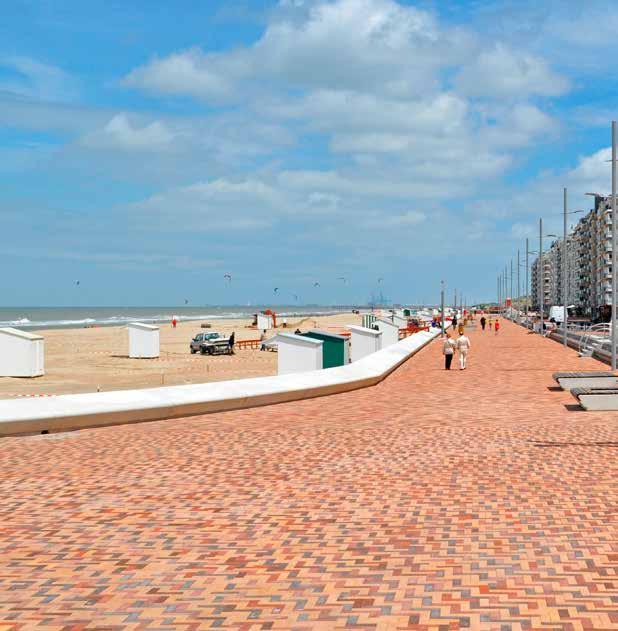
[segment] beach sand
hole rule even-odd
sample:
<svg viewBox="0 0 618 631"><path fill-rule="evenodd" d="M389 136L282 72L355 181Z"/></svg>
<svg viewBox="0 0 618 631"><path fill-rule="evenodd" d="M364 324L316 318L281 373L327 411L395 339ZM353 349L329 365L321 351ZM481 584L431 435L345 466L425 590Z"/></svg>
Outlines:
<svg viewBox="0 0 618 631"><path fill-rule="evenodd" d="M160 359L128 359L128 334L126 326L39 331L45 337L45 375L37 378L0 378L0 398L15 398L21 395L49 395L92 392L189 384L273 375L277 374L277 352L237 349L235 355L191 355L189 351L190 340L197 332L210 330L228 335L234 330L237 340L259 339L260 331L249 327L251 319L235 320L211 320L212 329L200 329L200 321L179 323L175 329L168 323L160 324ZM325 316L312 316L304 318L287 318L287 327L268 331L269 337L277 332L293 332L298 326L303 332L313 328L322 328L336 333L343 331L347 324L361 324L361 316L350 313Z"/></svg>

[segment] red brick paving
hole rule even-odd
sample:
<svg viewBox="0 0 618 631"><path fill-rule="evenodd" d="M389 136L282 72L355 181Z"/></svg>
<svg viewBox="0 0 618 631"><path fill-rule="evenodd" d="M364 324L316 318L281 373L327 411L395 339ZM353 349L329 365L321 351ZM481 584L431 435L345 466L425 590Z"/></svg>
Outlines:
<svg viewBox="0 0 618 631"><path fill-rule="evenodd" d="M0 441L0 631L19 629L75 630L252 629L618 629L618 414L579 412L568 393L552 391L551 371L603 366L507 323L499 335L474 333L468 371L443 372L439 344L433 343L376 388L321 399L196 418Z"/></svg>

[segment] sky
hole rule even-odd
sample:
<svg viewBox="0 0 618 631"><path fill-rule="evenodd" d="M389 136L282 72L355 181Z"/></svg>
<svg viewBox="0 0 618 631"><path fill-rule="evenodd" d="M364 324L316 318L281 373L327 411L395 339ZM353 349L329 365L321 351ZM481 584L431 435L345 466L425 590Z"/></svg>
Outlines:
<svg viewBox="0 0 618 631"><path fill-rule="evenodd" d="M612 62L617 52L618 6L615 2L526 1L282 0L89 0L16 0L0 4L0 266L0 306L41 306L217 304L361 304L379 291L397 303L437 302L442 279L450 296L456 287L470 303L496 299L496 277L519 251L523 259L526 236L536 249L540 216L551 233L561 231L563 186L568 188L570 210L590 209L589 192L609 192L610 121L617 117L618 87Z"/></svg>

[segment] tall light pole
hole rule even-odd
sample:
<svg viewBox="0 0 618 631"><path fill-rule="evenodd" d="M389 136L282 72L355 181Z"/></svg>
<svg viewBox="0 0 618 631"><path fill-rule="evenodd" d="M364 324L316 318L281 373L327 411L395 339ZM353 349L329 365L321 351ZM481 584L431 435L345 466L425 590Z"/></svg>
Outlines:
<svg viewBox="0 0 618 631"><path fill-rule="evenodd" d="M529 285L529 240L530 239L526 238L526 281L525 279L526 284L525 288L526 300L526 319L528 319L529 311L529 302L530 298Z"/></svg>
<svg viewBox="0 0 618 631"><path fill-rule="evenodd" d="M519 311L521 307L520 300L521 302L521 291L520 293L521 286L519 283L519 268L521 264L519 261L519 250L517 250L517 322L519 322Z"/></svg>
<svg viewBox="0 0 618 631"><path fill-rule="evenodd" d="M509 297L508 284L509 281L508 276L508 265L505 265L504 270L503 276L504 292L504 312L503 314L505 318L506 316L507 302Z"/></svg>
<svg viewBox="0 0 618 631"><path fill-rule="evenodd" d="M545 288L545 276L543 268L543 220L542 216L539 220L539 269L540 283L539 281L540 293L539 302L540 308L539 310L541 314L541 330L540 332L543 336L543 303Z"/></svg>
<svg viewBox="0 0 618 631"><path fill-rule="evenodd" d="M612 370L616 370L616 328L618 328L618 315L616 312L616 293L618 293L618 276L616 273L616 261L618 258L616 255L616 121L612 121Z"/></svg>
<svg viewBox="0 0 618 631"><path fill-rule="evenodd" d="M565 186L563 193L563 275L563 288L562 295L564 307L563 308L564 344L565 348L567 347L568 311L568 255L567 232L567 189Z"/></svg>
<svg viewBox="0 0 618 631"><path fill-rule="evenodd" d="M441 332L443 337L445 333L445 312L444 314L445 306L445 297L444 282L445 281L441 280Z"/></svg>
<svg viewBox="0 0 618 631"><path fill-rule="evenodd" d="M513 277L514 279L513 270L513 260L511 257L510 266L510 289L511 309L511 317L512 315L513 293Z"/></svg>

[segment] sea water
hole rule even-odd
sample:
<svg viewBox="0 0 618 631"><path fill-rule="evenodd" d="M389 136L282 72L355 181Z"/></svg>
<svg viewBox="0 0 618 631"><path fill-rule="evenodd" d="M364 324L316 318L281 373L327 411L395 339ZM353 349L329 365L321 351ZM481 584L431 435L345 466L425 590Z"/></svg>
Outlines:
<svg viewBox="0 0 618 631"><path fill-rule="evenodd" d="M147 323L155 323L170 322L174 315L180 321L231 319L246 319L269 307L258 306L165 306L163 307L0 307L0 327L11 327L28 330L59 328L79 328L91 326L117 326L136 321ZM271 308L279 318L327 315L350 312L355 306L298 306L283 305Z"/></svg>

